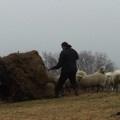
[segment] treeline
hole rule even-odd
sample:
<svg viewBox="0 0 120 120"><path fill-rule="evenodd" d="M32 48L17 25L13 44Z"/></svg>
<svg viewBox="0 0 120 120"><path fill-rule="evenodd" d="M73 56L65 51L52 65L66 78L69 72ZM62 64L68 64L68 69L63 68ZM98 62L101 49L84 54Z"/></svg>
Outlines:
<svg viewBox="0 0 120 120"><path fill-rule="evenodd" d="M90 51L82 51L80 52L79 53L79 59L77 63L78 69L86 71L88 74L92 73L99 69L101 66L105 66L107 72L108 71L113 71L115 68L115 66L111 59L106 55L108 54L96 52L94 53ZM43 56L44 62L47 68L49 68L57 64L59 56L59 53L51 53L43 52ZM54 71L54 72L59 73L59 69L58 71Z"/></svg>

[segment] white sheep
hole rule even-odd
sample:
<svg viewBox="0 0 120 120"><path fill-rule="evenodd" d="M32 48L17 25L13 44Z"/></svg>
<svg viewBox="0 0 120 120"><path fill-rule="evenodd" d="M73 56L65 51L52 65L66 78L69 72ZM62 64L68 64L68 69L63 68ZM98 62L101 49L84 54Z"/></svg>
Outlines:
<svg viewBox="0 0 120 120"><path fill-rule="evenodd" d="M88 75L87 75L84 77L80 79L79 78L79 82L80 88L97 88L97 92L98 90L99 92L100 88L104 89L106 81L106 78L104 72L106 71L102 68L101 68L96 72L92 74Z"/></svg>
<svg viewBox="0 0 120 120"><path fill-rule="evenodd" d="M112 75L114 82L114 88L116 91L117 92L118 92L120 83L120 70L115 70Z"/></svg>
<svg viewBox="0 0 120 120"><path fill-rule="evenodd" d="M107 88L111 88L117 92L118 92L120 83L120 70L114 70L116 71L106 73L106 79L107 77L106 82L106 86Z"/></svg>
<svg viewBox="0 0 120 120"><path fill-rule="evenodd" d="M113 91L114 89L114 85L113 72L107 72L106 74L105 72L106 78L106 88L108 91L108 89Z"/></svg>

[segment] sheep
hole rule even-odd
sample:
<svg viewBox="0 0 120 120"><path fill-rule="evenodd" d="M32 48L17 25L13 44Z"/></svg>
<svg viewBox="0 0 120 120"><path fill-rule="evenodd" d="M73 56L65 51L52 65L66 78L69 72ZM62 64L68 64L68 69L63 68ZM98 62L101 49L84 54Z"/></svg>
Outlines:
<svg viewBox="0 0 120 120"><path fill-rule="evenodd" d="M113 72L107 72L106 74L105 72L106 78L106 87L105 85L106 89L110 89L111 91L111 88L113 92L114 88L114 85Z"/></svg>
<svg viewBox="0 0 120 120"><path fill-rule="evenodd" d="M112 78L113 76L114 84L114 88L116 91L117 92L118 92L120 83L120 70L115 70L113 73Z"/></svg>
<svg viewBox="0 0 120 120"><path fill-rule="evenodd" d="M92 74L87 75L82 78L79 79L79 84L80 88L92 88L97 87L97 93L101 87L103 89L105 87L106 79L105 75L104 72L105 74L105 69L101 68L98 70L98 71Z"/></svg>
<svg viewBox="0 0 120 120"><path fill-rule="evenodd" d="M114 89L117 93L119 88L120 82L120 70L114 70L116 71L106 73L105 76L106 74L106 88L112 88L113 91Z"/></svg>

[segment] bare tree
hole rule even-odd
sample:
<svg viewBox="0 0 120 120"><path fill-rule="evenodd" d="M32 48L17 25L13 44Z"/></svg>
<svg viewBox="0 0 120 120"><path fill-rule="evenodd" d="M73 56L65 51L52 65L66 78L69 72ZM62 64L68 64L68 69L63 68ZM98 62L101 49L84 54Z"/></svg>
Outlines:
<svg viewBox="0 0 120 120"><path fill-rule="evenodd" d="M94 67L95 59L94 54L93 56L92 52L88 51L84 51L79 53L78 67L80 70L83 70L87 72L88 73L90 73L94 71Z"/></svg>
<svg viewBox="0 0 120 120"><path fill-rule="evenodd" d="M42 55L43 53L44 62L46 67L49 68L50 68L56 65L58 60L58 54L56 53L52 54L54 53L49 53L43 52ZM58 74L59 72L59 70L55 70L57 71L52 71L53 73Z"/></svg>
<svg viewBox="0 0 120 120"><path fill-rule="evenodd" d="M105 53L100 53L96 52L95 55L95 59L96 69L100 68L101 66L105 66L107 71L113 71L114 69L114 64Z"/></svg>
<svg viewBox="0 0 120 120"><path fill-rule="evenodd" d="M78 65L79 63L78 67L79 65L79 69L86 71L88 73L92 73L98 70L101 66L105 66L107 72L108 71L113 71L114 69L114 64L105 53L101 53L95 52L97 53L93 53L90 51L83 51L79 53L79 60Z"/></svg>

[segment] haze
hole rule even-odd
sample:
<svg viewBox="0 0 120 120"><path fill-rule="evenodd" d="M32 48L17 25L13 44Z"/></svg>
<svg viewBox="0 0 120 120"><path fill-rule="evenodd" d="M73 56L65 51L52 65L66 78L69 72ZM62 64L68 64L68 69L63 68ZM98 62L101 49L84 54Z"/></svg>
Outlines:
<svg viewBox="0 0 120 120"><path fill-rule="evenodd" d="M0 0L0 55L3 56L13 52L19 51L22 52L32 50L34 49L39 51L40 53L44 51L49 52L60 52L61 48L60 46L61 42L66 41L70 43L77 51L81 51L85 50L89 51L106 53L119 67L120 65L120 53L119 55L120 47L120 0Z"/></svg>

